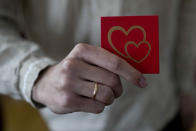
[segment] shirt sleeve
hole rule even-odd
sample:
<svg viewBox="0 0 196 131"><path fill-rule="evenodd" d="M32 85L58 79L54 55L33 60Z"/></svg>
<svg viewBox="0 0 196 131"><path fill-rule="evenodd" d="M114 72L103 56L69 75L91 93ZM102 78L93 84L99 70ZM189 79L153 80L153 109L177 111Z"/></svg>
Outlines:
<svg viewBox="0 0 196 131"><path fill-rule="evenodd" d="M180 87L180 91L182 91L188 93L196 93L195 91L194 78L194 74L196 67L196 20L196 1L194 0L182 0L182 2L179 9L180 13L178 21L177 32L178 36L177 37L176 44L175 49L176 47L175 60L175 65L177 82L176 82L178 87Z"/></svg>
<svg viewBox="0 0 196 131"><path fill-rule="evenodd" d="M14 98L19 99L24 99L33 105L31 98L31 91L35 81L41 71L48 66L54 64L55 61L45 55L37 44L33 42L23 38L21 35L22 30L19 25L20 21L23 19L21 14L21 0L0 0L0 93L3 94L8 95Z"/></svg>

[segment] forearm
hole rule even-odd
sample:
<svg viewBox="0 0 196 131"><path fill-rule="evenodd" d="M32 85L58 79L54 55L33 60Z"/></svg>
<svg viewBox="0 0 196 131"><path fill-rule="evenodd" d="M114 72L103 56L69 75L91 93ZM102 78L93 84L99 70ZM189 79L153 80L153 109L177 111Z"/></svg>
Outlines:
<svg viewBox="0 0 196 131"><path fill-rule="evenodd" d="M50 65L54 63L55 62L43 54L39 46L35 43L27 40L22 37L21 34L22 31L19 25L18 14L15 14L17 9L14 9L17 4L14 7L13 4L21 1L10 1L2 0L0 4L0 70L1 74L0 79L0 93L6 94L11 96L15 98L20 98L24 97L27 101L31 102L31 90L34 83L40 71L49 65ZM9 3L10 2L14 2L14 3Z"/></svg>

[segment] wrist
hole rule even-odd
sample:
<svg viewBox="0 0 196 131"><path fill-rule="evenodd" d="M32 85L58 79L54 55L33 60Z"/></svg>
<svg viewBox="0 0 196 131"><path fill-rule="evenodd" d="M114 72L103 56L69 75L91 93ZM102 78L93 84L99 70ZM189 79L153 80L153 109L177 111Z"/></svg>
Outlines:
<svg viewBox="0 0 196 131"><path fill-rule="evenodd" d="M36 107L41 108L45 107L45 105L43 103L39 102L39 100L37 95L38 94L34 92L37 92L36 86L35 85L32 89L32 92L31 99L33 103Z"/></svg>
<svg viewBox="0 0 196 131"><path fill-rule="evenodd" d="M41 89L43 85L42 82L43 84L43 79L46 73L49 69L51 66L49 66L47 67L40 72L37 79L36 80L32 89L31 98L32 102L36 105L36 107L42 108L46 106L45 105L42 101L41 98L43 96L39 93L41 93L40 89Z"/></svg>

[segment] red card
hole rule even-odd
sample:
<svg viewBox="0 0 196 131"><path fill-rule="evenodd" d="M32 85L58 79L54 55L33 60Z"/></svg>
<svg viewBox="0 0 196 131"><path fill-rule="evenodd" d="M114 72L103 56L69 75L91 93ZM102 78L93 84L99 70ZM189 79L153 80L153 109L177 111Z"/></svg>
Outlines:
<svg viewBox="0 0 196 131"><path fill-rule="evenodd" d="M158 74L159 72L159 42L158 21L158 16L120 16L118 17L101 17L101 47L119 56L124 59L134 67L141 72L147 74Z"/></svg>

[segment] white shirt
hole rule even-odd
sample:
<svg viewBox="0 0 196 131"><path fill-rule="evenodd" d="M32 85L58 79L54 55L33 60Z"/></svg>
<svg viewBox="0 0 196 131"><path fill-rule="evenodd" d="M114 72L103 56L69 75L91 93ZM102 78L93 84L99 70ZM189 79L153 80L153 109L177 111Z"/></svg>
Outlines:
<svg viewBox="0 0 196 131"><path fill-rule="evenodd" d="M89 130L98 131L156 131L161 129L174 117L178 110L179 95L179 91L191 91L193 74L193 60L195 55L194 46L194 41L196 30L196 16L196 1L192 0L108 0L82 0L78 1L74 0L30 0L26 1L18 0L0 0L0 72L6 74L0 77L0 92L16 98L22 98L31 103L31 91L33 84L41 70L55 61L59 61L65 57L78 42L83 42L96 45L100 45L100 16L141 15L159 15L160 51L160 75L146 75L149 86L145 89L140 89L134 86L130 83L122 79L124 91L123 95L110 106L105 109L103 113L99 114L79 113L74 113L62 115L56 115L46 108L41 111L51 130L54 131L85 131ZM21 38L19 34L20 30L27 32L28 39ZM46 54L41 53L43 50Z"/></svg>

